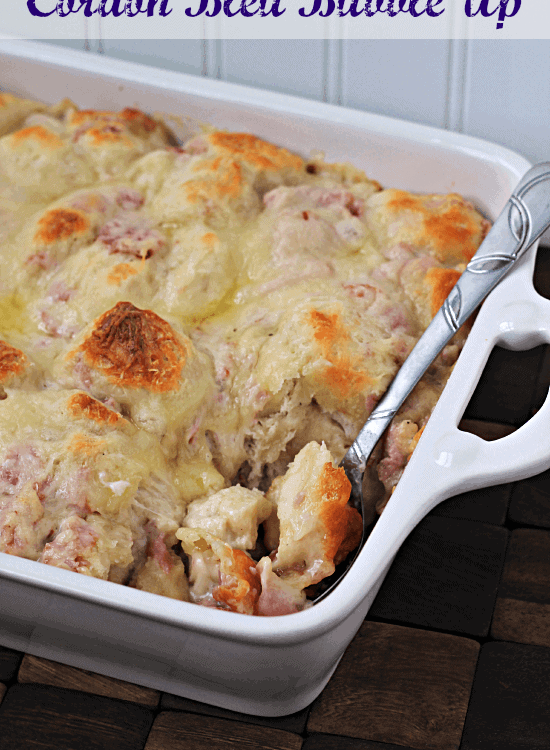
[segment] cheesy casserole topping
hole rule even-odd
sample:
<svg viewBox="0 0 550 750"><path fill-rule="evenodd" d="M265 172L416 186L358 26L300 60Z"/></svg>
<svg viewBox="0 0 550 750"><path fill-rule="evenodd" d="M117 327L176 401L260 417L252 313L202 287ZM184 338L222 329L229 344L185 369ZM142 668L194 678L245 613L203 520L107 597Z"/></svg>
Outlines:
<svg viewBox="0 0 550 750"><path fill-rule="evenodd" d="M299 611L308 605L307 595L357 546L362 525L358 512L348 504L350 486L338 462L484 237L489 223L459 195L417 195L381 186L350 165L305 159L250 134L205 130L179 148L164 124L134 109L112 112L78 109L69 101L50 107L0 93L0 551L186 601L247 614L274 615ZM374 458L381 494L377 507L379 513L398 480L459 353L464 334L460 332L438 358L394 420Z"/></svg>

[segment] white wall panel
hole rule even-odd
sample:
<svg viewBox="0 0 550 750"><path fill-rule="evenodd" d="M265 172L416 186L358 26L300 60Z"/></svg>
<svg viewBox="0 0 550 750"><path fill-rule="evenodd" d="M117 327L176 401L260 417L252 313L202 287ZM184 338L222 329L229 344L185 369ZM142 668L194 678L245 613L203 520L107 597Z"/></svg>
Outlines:
<svg viewBox="0 0 550 750"><path fill-rule="evenodd" d="M200 40L138 40L100 40L94 37L88 40L84 39L42 40L42 41L79 50L89 49L93 53L101 52L115 58L191 74L207 74L207 52L206 45ZM97 33L97 25L90 30Z"/></svg>
<svg viewBox="0 0 550 750"><path fill-rule="evenodd" d="M464 109L464 132L506 145L534 161L550 160L550 42L545 40L512 40L508 41L470 41Z"/></svg>
<svg viewBox="0 0 550 750"><path fill-rule="evenodd" d="M226 40L222 42L221 77L225 80L267 88L276 91L304 96L317 99L323 99L325 95L325 42L318 40L265 40Z"/></svg>
<svg viewBox="0 0 550 750"><path fill-rule="evenodd" d="M446 40L347 40L343 42L342 66L342 104L349 106L438 126L446 126L448 104L447 100L449 81L449 57L450 43Z"/></svg>
<svg viewBox="0 0 550 750"><path fill-rule="evenodd" d="M206 54L203 42L199 40L107 40L103 42L105 54L113 57L185 73L206 74Z"/></svg>

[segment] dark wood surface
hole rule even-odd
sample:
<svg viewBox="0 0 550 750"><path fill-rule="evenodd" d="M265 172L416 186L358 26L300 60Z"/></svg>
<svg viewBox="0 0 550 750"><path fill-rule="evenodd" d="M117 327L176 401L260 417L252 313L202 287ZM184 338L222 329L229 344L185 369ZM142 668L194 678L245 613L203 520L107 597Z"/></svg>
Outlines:
<svg viewBox="0 0 550 750"><path fill-rule="evenodd" d="M338 734L389 743L441 750L458 748L476 666L479 644L474 640L441 633L377 622L365 622L349 648L332 680L312 708L307 726L309 730L322 733L333 733L338 728Z"/></svg>
<svg viewBox="0 0 550 750"><path fill-rule="evenodd" d="M206 718L199 715L182 712L161 712L156 718L147 741L146 750L209 750L220 747L229 750L250 750L257 748L264 750L300 750L304 741L300 735L272 727L262 727L238 721L213 717Z"/></svg>
<svg viewBox="0 0 550 750"><path fill-rule="evenodd" d="M238 748L266 750L523 750L550 749L550 471L532 479L457 496L441 504L424 519L402 547L366 619L324 692L310 707L290 716L271 719L239 714L0 648L0 750L39 749L82 750L101 748L124 750L209 750ZM550 381L550 348L542 346L528 352L494 351L461 425L488 440L498 439L526 422L543 403ZM550 299L550 250L540 250L535 281L538 290Z"/></svg>

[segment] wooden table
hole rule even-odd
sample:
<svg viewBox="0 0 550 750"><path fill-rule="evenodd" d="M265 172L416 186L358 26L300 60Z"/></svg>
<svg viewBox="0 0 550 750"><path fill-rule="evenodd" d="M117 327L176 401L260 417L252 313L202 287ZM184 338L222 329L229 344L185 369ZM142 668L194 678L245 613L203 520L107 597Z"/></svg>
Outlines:
<svg viewBox="0 0 550 750"><path fill-rule="evenodd" d="M550 747L550 476L549 472L529 480L462 495L440 505L422 522L404 544L368 616L322 695L307 709L285 718L265 719L238 714L0 648L0 750L47 748L82 750L113 748L120 750L207 750L239 748L269 750L384 750L407 747L422 750L528 750ZM499 438L524 423L541 406L550 382L550 347L541 347L522 353L495 349L467 411L465 427L488 439ZM535 286L550 298L550 249L539 251Z"/></svg>

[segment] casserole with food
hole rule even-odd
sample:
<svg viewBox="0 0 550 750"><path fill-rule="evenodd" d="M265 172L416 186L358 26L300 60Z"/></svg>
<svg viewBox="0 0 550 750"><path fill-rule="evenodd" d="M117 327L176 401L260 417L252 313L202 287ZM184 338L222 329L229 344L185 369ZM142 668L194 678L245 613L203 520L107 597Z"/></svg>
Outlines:
<svg viewBox="0 0 550 750"><path fill-rule="evenodd" d="M404 418L378 465L387 468L385 496L404 473L359 557L335 592L313 607L304 606L303 582L336 562L351 522L319 559L305 560L292 527L296 509L316 507L317 472L332 478L346 440L372 407L365 398L385 388L383 368L394 359L368 334L369 310L377 298L395 297L403 315L374 306L372 325L395 343L400 357L414 337L406 327L421 328L438 300L436 278L453 279L465 259L436 230L422 246L418 231L436 211L463 217L452 223L477 244L486 228L480 213L494 219L529 164L505 149L461 136L353 111L170 73L117 62L116 72L106 59L30 43L2 41L0 48L4 89L27 102L46 100L48 108L69 96L86 115L65 108L26 110L7 133L58 123L59 154L64 154L68 127L83 142L79 157L94 176L91 184L71 186L43 205L29 183L21 190L28 213L5 227L8 238L21 237L2 295L8 365L2 405L20 403L21 430L2 422L3 445L20 446L13 462L36 433L28 414L44 425L42 444L25 455L25 464L47 466L51 482L24 490L39 516L47 493L76 498L70 520L47 517L65 528L46 541L51 564L0 552L0 640L6 646L232 709L275 716L301 709L320 693L364 617L404 537L432 506L452 493L535 473L545 466L546 408L518 433L489 445L456 428L494 342L521 349L545 340L548 314L531 285L532 256L525 258L484 305L412 457L406 462L436 382L445 376L457 350L436 365L410 427ZM245 141L287 160L282 181L265 166L246 166L234 150L225 172L208 168L227 132L246 133ZM185 113L180 139L195 153L180 154L173 142L159 148L155 138L171 138L156 124L143 139L135 136L156 111ZM109 113L87 129L110 127L125 139L121 152L101 155L86 129L91 111ZM259 608L253 591L263 576L271 605L304 609L285 615L243 617L238 607ZM48 191L70 177L74 156L65 155L55 170L46 157L35 159ZM375 268L354 265L362 230L385 269L374 285L369 280ZM104 576L75 575L71 544L87 540L99 555L81 558ZM289 251L313 220L319 237L329 233L328 255L320 254L317 240L302 248L298 265ZM58 211L73 213L68 236L47 244ZM177 202L161 192L169 167L183 175ZM243 507L251 524L232 525L219 510ZM369 347L382 369L362 370L357 355ZM189 268L168 265L175 247L188 247ZM222 173L229 189L214 206L207 199ZM395 230L395 245L412 245L386 259L380 249ZM258 254L233 265L225 260L249 243ZM152 594L163 566L176 572L163 578L168 596ZM127 361L128 342L135 333L155 346L138 347ZM133 521L122 518L130 509L139 523L141 545L134 549ZM212 607L174 599L188 582L190 596ZM11 198L2 194L2 216L13 216ZM260 522L263 547L248 548ZM144 299L160 281L164 285L152 304ZM242 214L250 225L235 232L232 224ZM239 557L253 582L237 577ZM400 267L408 288L395 293ZM316 288L308 304L296 290ZM394 189L382 191L359 170ZM325 153L325 160L310 156L312 143ZM199 121L213 124L194 140ZM126 172L109 176L119 158ZM238 404L237 411L224 410L224 398ZM276 503L281 523L278 531L271 512ZM179 289L189 286L190 309ZM221 261L209 264L211 246ZM277 563L267 553L278 544ZM272 352L287 352L282 365ZM169 516L181 501L180 517ZM82 493L95 504L88 511Z"/></svg>
<svg viewBox="0 0 550 750"><path fill-rule="evenodd" d="M490 224L460 195L420 195L382 187L350 164L330 164L318 157L309 160L248 133L206 130L178 146L163 123L132 107L118 112L79 109L68 100L50 107L3 95L0 101L5 133L0 140L0 187L4 204L1 255L2 403L0 410L0 551L178 599L246 614L271 615L295 613L308 605L307 595L358 545L363 524L357 510L348 505L350 486L338 463L398 369L478 247ZM376 462L385 501L396 484L464 342L460 333L443 352L393 421Z"/></svg>

